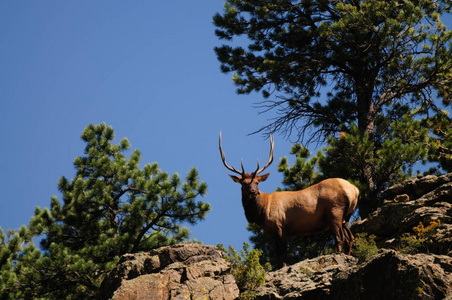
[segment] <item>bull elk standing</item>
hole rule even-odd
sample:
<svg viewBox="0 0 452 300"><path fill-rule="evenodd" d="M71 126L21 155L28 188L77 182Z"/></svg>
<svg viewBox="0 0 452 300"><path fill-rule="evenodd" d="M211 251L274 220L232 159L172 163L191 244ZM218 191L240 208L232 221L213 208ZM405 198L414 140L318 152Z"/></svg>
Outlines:
<svg viewBox="0 0 452 300"><path fill-rule="evenodd" d="M286 265L287 237L294 236L312 235L331 230L334 236L336 252L341 252L344 243L348 241L349 255L350 254L354 238L349 226L349 220L357 205L359 192L358 188L344 179L336 178L327 179L300 191L283 191L271 193L264 193L258 190L258 184L266 180L270 174L259 175L273 162L274 139L270 136L270 158L263 168L259 168L259 160L257 164L257 168L253 173L249 174L244 171L243 159L241 163L241 171L229 166L226 162L224 153L222 149L220 131L219 148L224 167L240 176L229 175L233 181L241 184L242 198L242 203L248 222L258 224L270 238L275 239L278 264L281 267Z"/></svg>

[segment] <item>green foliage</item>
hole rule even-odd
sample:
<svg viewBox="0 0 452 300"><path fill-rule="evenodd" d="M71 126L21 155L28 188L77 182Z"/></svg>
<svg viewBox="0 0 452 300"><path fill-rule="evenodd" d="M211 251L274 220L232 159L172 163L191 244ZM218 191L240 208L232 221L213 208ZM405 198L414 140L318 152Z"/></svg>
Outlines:
<svg viewBox="0 0 452 300"><path fill-rule="evenodd" d="M10 230L5 234L0 226L0 299L18 299L31 298L31 295L22 290L24 277L20 272L16 272L16 267L24 257L31 259L35 259L39 257L40 253L35 247L32 241L33 234L23 225L18 231Z"/></svg>
<svg viewBox="0 0 452 300"><path fill-rule="evenodd" d="M429 252L429 248L434 244L434 239L437 229L441 223L440 220L430 221L430 223L426 228L421 221L418 226L413 227L414 234L407 234L403 235L400 239L400 244L399 246L401 253L414 254L422 252Z"/></svg>
<svg viewBox="0 0 452 300"><path fill-rule="evenodd" d="M452 172L452 120L449 116L449 112L445 111L433 117L427 118L424 121L426 126L430 127L432 132L437 138L436 143L430 153L429 160L438 163L439 167L434 168L433 171L437 171L440 167L447 172Z"/></svg>
<svg viewBox="0 0 452 300"><path fill-rule="evenodd" d="M375 236L373 235L369 235L365 233L360 233L355 235L354 246L352 250L352 254L353 256L358 258L360 264L361 263L367 261L367 260L376 255L377 255L379 250L375 242Z"/></svg>
<svg viewBox="0 0 452 300"><path fill-rule="evenodd" d="M226 250L222 244L217 245L220 251L225 253L224 259L232 266L230 271L234 278L240 290L240 299L245 300L254 299L256 295L256 288L265 283L265 272L270 271L270 266L266 264L265 268L259 263L259 258L263 252L255 249L249 250L250 247L248 243L244 242L243 246L243 250L240 250L240 254L231 246Z"/></svg>
<svg viewBox="0 0 452 300"><path fill-rule="evenodd" d="M357 126L352 124L347 132L343 132L338 138L332 137L328 138L328 144L324 149L325 155L319 157L319 168L326 177L340 177L352 180L358 187L362 196L358 204L361 216L364 217L377 208L379 203L375 199L376 195L390 186L406 179L412 175L414 164L419 161L425 161L431 152L436 149L436 139L430 136L428 129L421 126L421 121L415 119L412 114L408 113L396 120L386 125L377 124L378 136L374 138L378 143L373 142L366 133L361 133ZM374 188L370 189L370 184L362 179L366 177L366 169L362 167L368 164L372 166L374 182ZM393 130L385 130L389 127Z"/></svg>
<svg viewBox="0 0 452 300"><path fill-rule="evenodd" d="M210 204L197 201L197 196L203 196L207 190L206 182L200 182L198 172L194 168L189 171L183 182L177 173L170 175L160 170L157 163L147 164L140 169L141 153L137 150L132 151L128 159L124 153L131 148L126 137L117 144L113 144L114 136L113 128L103 123L98 125L90 125L83 130L82 138L86 144L84 156L74 158L76 174L72 180L62 177L57 184L62 194L62 202L55 196L51 197L50 209L37 207L28 228L10 237L7 243L2 237L2 268L9 268L11 275L7 278L8 282L15 281L18 288L13 293L29 298L45 297L51 299L85 299L94 296L106 273L112 269L122 254L133 252L148 251L154 248L172 244L186 240L189 235L188 229L181 226L182 221L194 224L205 217L210 208ZM25 247L17 244L27 242L33 236L42 236L41 245L43 252L38 251L31 242Z"/></svg>
<svg viewBox="0 0 452 300"><path fill-rule="evenodd" d="M311 154L308 149L308 148L296 143L291 148L290 154L295 155L295 160L294 165L290 166L288 157L281 158L277 170L283 174L283 180L284 190L296 191L300 190L320 181L323 177L318 172L318 161L322 156L322 152L320 152L315 156L308 158Z"/></svg>
<svg viewBox="0 0 452 300"><path fill-rule="evenodd" d="M446 83L450 81L450 54L448 46L452 34L441 21L440 15L451 10L450 1L418 0L393 1L379 0L362 0L353 2L308 0L304 1L290 0L256 1L226 0L223 14L218 13L213 17L217 36L226 43L231 43L235 37L243 36L247 37L248 47L225 45L215 48L223 72L235 72L233 78L239 93L248 93L261 90L265 98L279 91L284 103L275 102L273 108L283 108L292 117L307 118L313 121L312 125L337 130L340 124L348 123L360 114L368 112L356 98L374 91L377 95L368 95L375 103L376 113L380 112L384 105L394 105L405 96L418 100L427 95L418 92L437 89L446 104L451 100L450 88ZM318 102L311 103L312 98L321 98L319 88L327 85L328 80L333 81L327 93L328 101L325 105Z"/></svg>

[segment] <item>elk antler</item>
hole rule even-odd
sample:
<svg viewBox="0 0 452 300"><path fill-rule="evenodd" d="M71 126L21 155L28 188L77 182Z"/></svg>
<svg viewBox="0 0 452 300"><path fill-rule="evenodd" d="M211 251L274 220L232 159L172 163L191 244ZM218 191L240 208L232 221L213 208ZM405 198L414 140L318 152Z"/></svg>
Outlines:
<svg viewBox="0 0 452 300"><path fill-rule="evenodd" d="M226 163L224 153L222 149L221 138L221 132L220 130L219 141L219 147L222 160L225 167L229 170L242 176L245 176L245 173L243 163L243 159L241 160L241 164L242 172L241 172L230 166ZM257 166L256 170L253 174L253 180L256 175L257 175L262 172L272 163L273 159L274 139L272 135L270 135L270 140L271 146L270 151L270 155L269 159L267 163L263 168L259 169L259 159L257 162Z"/></svg>
<svg viewBox="0 0 452 300"><path fill-rule="evenodd" d="M221 138L221 132L220 130L219 141L219 147L222 160L225 167L229 170L242 176L246 175L245 174L244 168L243 165L243 158L241 161L242 172L241 172L237 170L233 167L231 167L226 163L225 159L225 155L222 149Z"/></svg>
<svg viewBox="0 0 452 300"><path fill-rule="evenodd" d="M273 136L270 133L270 140L271 146L269 159L267 163L263 168L259 169L259 160L257 163L257 168L255 174L256 175L257 175L262 172L272 163L273 159L274 140Z"/></svg>

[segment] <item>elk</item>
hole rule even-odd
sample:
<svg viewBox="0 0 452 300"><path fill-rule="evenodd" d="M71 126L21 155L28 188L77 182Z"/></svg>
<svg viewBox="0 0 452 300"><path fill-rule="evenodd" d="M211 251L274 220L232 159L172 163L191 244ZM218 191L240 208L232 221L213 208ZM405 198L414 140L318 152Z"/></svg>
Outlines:
<svg viewBox="0 0 452 300"><path fill-rule="evenodd" d="M232 172L241 176L229 175L233 181L241 184L242 198L242 203L247 221L258 224L267 236L275 240L278 265L282 267L286 265L287 237L296 236L314 235L329 230L333 232L336 253L342 252L343 243L348 242L348 255L350 255L354 238L349 226L349 220L357 205L359 191L357 187L342 178L333 178L327 179L300 191L285 191L266 193L259 191L258 184L266 180L270 174L259 175L273 162L274 139L270 135L270 156L268 162L260 169L258 159L256 171L249 174L244 171L243 158L241 162L241 172L226 163L224 151L222 150L221 135L220 131L219 147L222 160L225 167Z"/></svg>

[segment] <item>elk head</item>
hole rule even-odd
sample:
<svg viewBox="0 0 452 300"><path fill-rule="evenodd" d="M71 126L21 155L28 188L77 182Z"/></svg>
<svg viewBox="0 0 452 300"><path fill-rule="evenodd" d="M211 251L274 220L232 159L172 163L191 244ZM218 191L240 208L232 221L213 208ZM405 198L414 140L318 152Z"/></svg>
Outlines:
<svg viewBox="0 0 452 300"><path fill-rule="evenodd" d="M241 176L229 175L233 181L241 184L242 188L242 195L248 198L252 198L256 197L260 193L258 189L258 183L262 182L266 180L270 174L258 175L262 172L271 164L273 160L273 156L274 140L270 134L270 154L269 159L265 166L259 169L259 159L257 162L257 167L255 171L249 174L244 171L243 160L242 158L241 163L241 167L242 171L239 171L233 167L229 166L226 162L224 153L222 149L221 138L221 133L220 131L219 142L219 147L222 160L225 167L229 170Z"/></svg>

